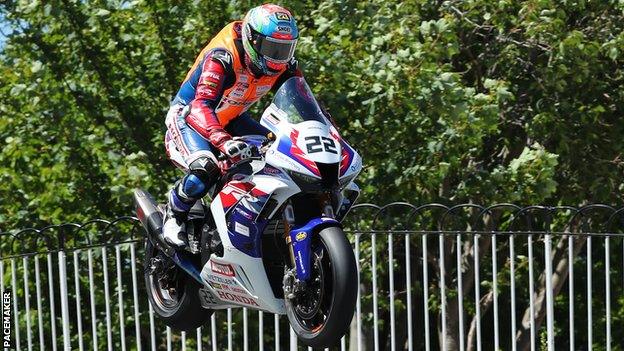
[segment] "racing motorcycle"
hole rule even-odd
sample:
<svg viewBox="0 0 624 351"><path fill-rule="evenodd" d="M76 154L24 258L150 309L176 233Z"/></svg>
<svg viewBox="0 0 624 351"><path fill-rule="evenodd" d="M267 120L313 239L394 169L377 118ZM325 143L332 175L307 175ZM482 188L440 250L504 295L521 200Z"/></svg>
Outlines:
<svg viewBox="0 0 624 351"><path fill-rule="evenodd" d="M170 327L176 330L191 331L204 324L214 310L235 307L245 307L286 316L302 344L322 348L335 345L348 329L354 312L358 283L357 267L352 248L341 227L341 222L359 195L359 189L353 180L362 169L361 157L340 135L330 120L325 116L304 79L300 77L292 77L279 88L270 105L262 115L261 124L272 132L267 136L247 136L239 138L253 146L253 157L231 164L221 179L209 192L210 202L203 200L197 202L190 211L187 224L188 246L182 250L174 250L164 240L162 232L163 205L158 205L148 193L142 190L134 190L137 215L147 232L144 278L149 299L155 313Z"/></svg>

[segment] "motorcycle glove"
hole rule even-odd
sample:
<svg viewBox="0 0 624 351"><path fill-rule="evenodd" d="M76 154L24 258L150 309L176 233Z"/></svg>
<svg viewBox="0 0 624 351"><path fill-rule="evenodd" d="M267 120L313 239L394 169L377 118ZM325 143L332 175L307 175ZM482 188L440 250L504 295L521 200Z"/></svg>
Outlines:
<svg viewBox="0 0 624 351"><path fill-rule="evenodd" d="M229 140L224 143L223 148L224 153L230 158L235 158L237 157L241 159L246 159L252 157L252 152L251 148L247 143L237 140Z"/></svg>

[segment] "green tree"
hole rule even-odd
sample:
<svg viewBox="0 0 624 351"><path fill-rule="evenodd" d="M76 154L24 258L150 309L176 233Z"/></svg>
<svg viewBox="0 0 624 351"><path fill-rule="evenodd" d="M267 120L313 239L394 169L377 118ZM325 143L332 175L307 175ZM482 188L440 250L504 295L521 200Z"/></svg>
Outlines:
<svg viewBox="0 0 624 351"><path fill-rule="evenodd" d="M336 120L344 137L362 153L365 167L359 181L363 189L362 201L387 202L401 199L412 203L505 202L579 205L590 202L621 204L624 190L624 93L622 89L624 77L624 5L614 0L597 2L536 0L516 1L381 1L325 0L281 2L292 9L302 30L297 55L310 84ZM239 18L256 2L244 1L92 0L8 1L0 3L0 18L5 36L0 53L0 191L0 230L131 214L131 189L139 186L163 195L178 174L166 158L163 145L164 117L170 99L200 49L228 21ZM471 245L465 245L463 255L471 263ZM258 113L266 103L266 99L253 109ZM467 280L472 266L465 266ZM457 344L457 335L448 341Z"/></svg>

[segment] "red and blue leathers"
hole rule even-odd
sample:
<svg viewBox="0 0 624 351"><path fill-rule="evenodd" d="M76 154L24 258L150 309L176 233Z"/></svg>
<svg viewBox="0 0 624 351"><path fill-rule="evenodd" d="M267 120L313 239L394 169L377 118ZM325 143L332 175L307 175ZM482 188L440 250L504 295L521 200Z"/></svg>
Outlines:
<svg viewBox="0 0 624 351"><path fill-rule="evenodd" d="M241 39L241 21L236 21L229 24L202 50L186 77L172 102L166 121L167 126L166 143L168 156L181 168L187 170L187 174L178 184L170 194L170 206L174 211L187 212L194 202L205 195L220 174L218 170L215 154L219 151L224 152L224 144L234 136L254 134L265 135L269 132L246 113L247 109L270 90L279 86L284 81L294 75L301 75L294 59L273 75L256 75L246 62Z"/></svg>

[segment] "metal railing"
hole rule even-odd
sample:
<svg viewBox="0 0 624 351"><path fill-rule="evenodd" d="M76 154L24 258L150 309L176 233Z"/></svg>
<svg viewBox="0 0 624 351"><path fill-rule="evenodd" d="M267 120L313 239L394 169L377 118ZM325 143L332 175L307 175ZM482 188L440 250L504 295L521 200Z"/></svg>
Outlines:
<svg viewBox="0 0 624 351"><path fill-rule="evenodd" d="M369 204L356 205L345 226L352 241L360 272L359 294L351 329L334 349L347 350L564 350L621 348L624 335L621 326L624 321L624 210L598 204L581 207L519 207L508 203L485 207L469 204L450 207L437 204L416 206L405 203L394 203L381 207ZM142 269L142 229L134 217L121 217L113 221L95 220L82 224L65 224L1 234L0 290L12 292L12 337L15 348L23 350L297 350L306 348L299 345L285 317L246 309L229 309L215 313L207 325L190 334L172 332L155 318L144 289Z"/></svg>

